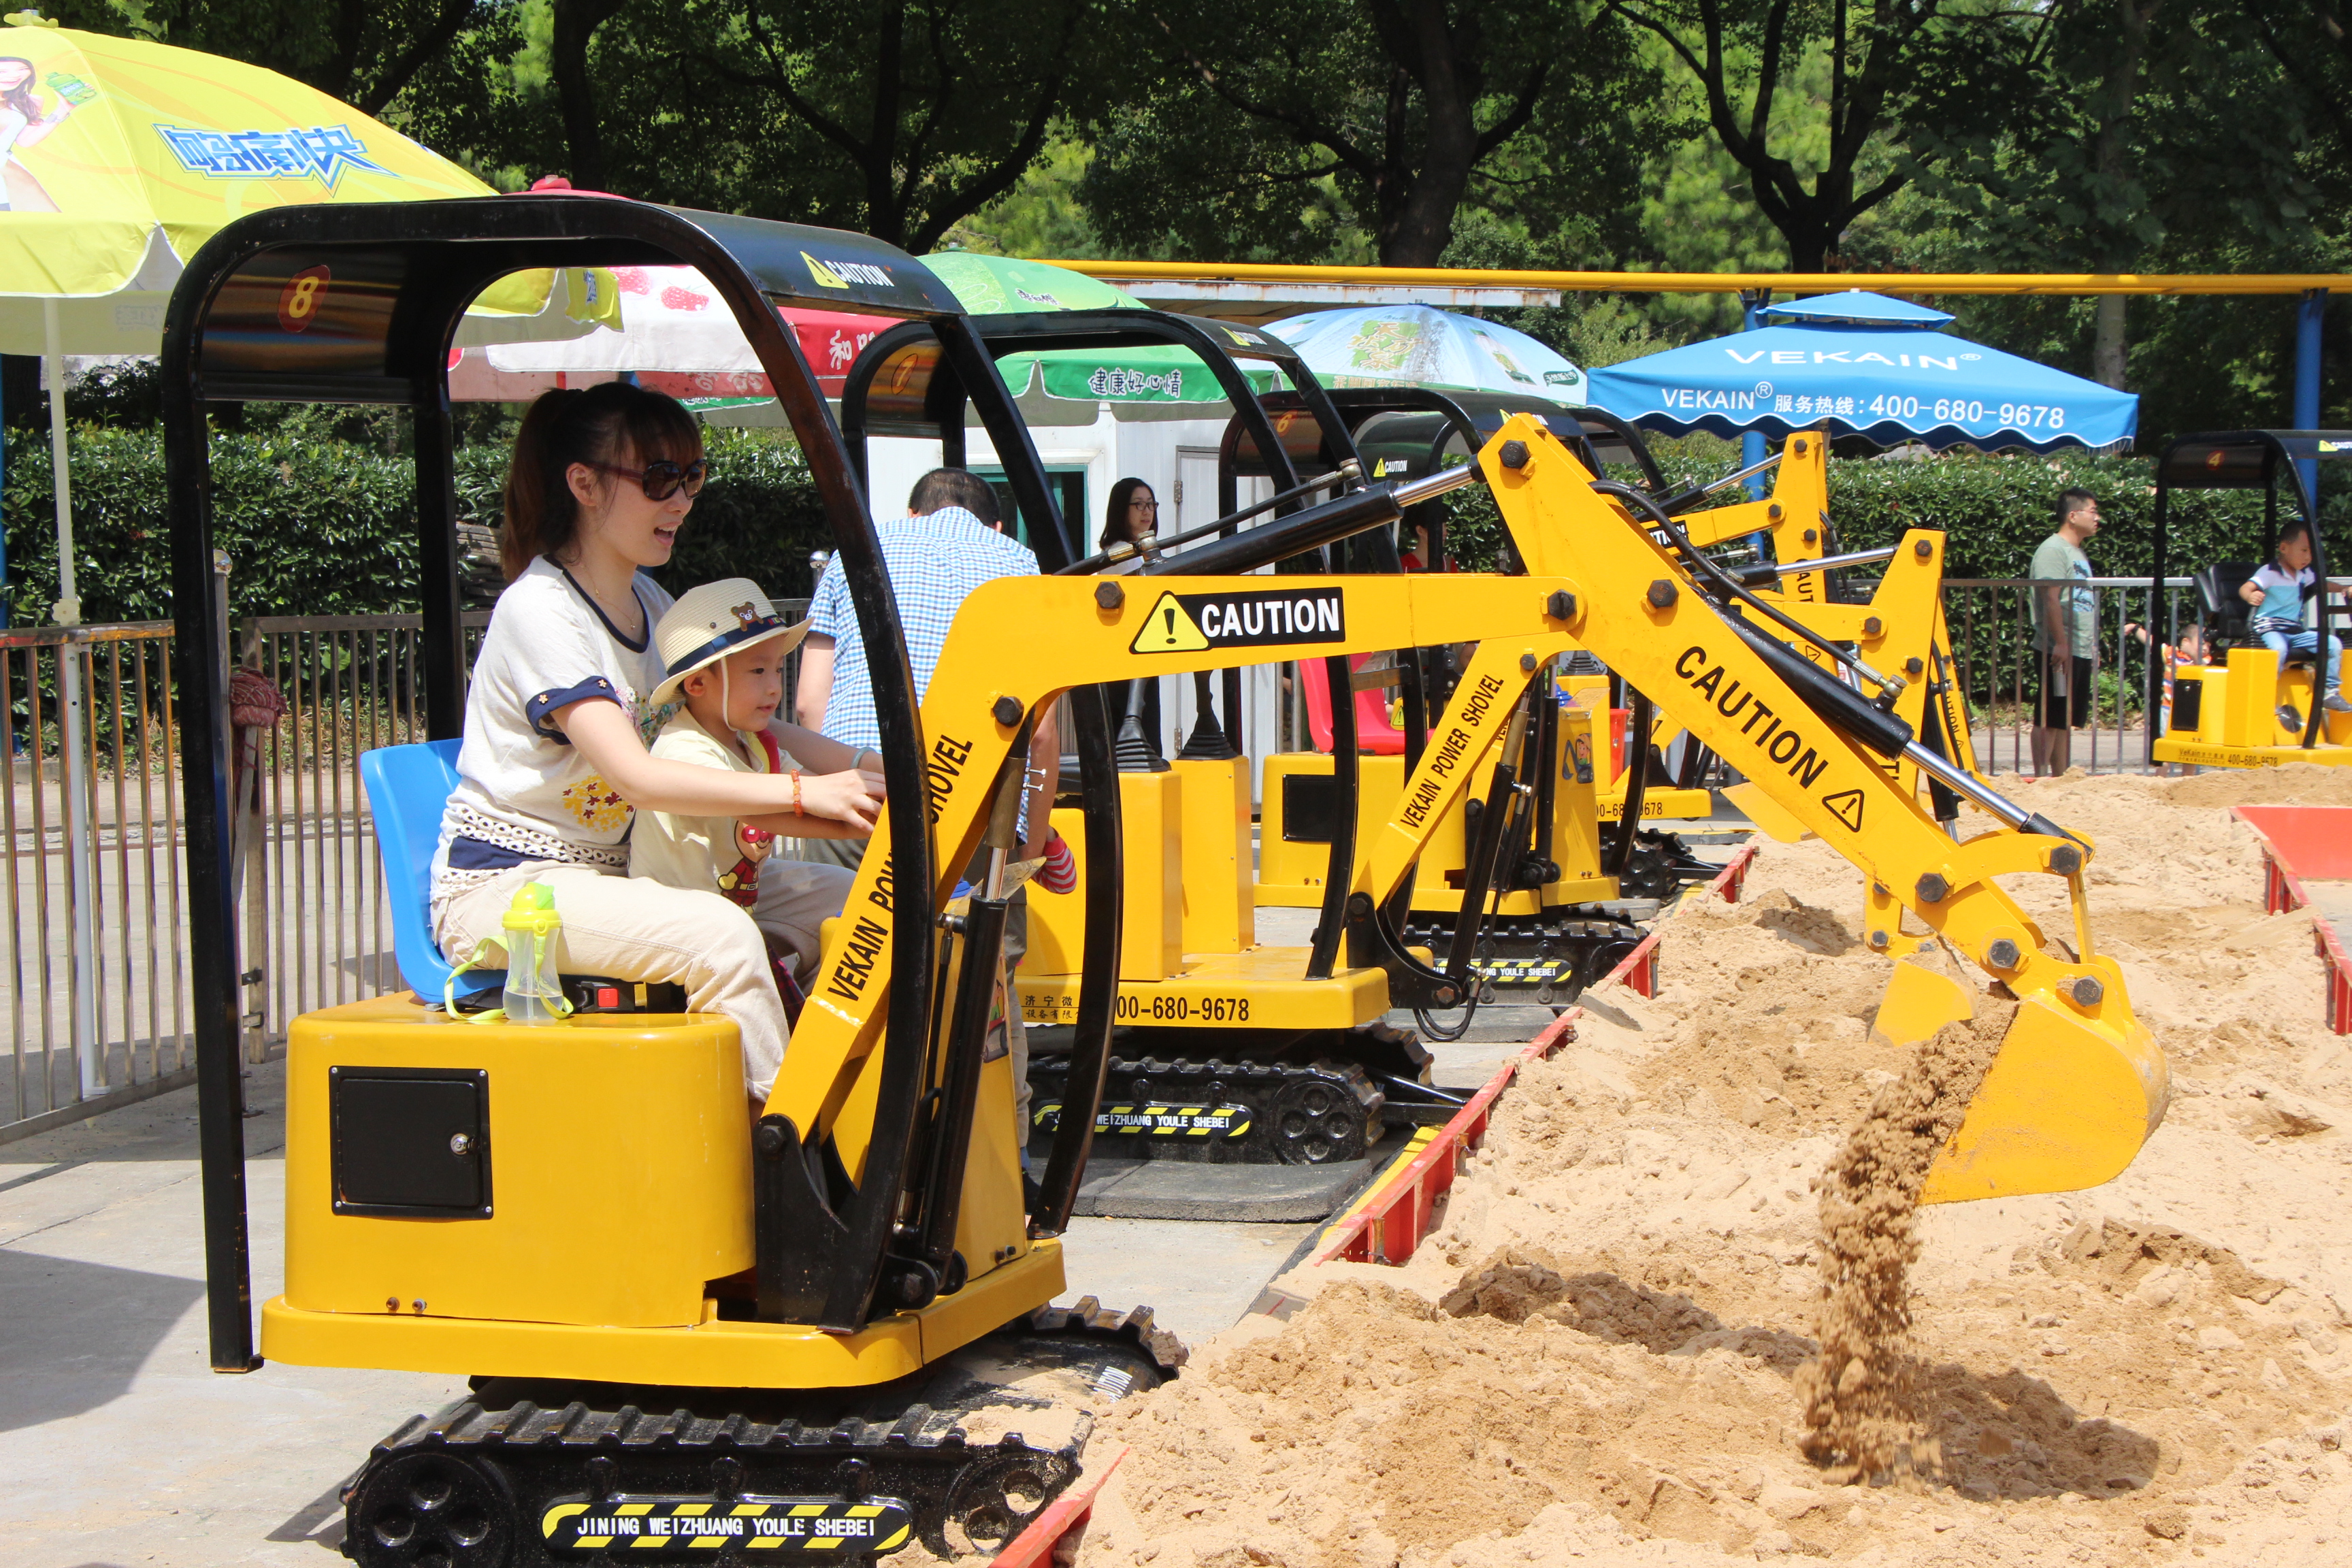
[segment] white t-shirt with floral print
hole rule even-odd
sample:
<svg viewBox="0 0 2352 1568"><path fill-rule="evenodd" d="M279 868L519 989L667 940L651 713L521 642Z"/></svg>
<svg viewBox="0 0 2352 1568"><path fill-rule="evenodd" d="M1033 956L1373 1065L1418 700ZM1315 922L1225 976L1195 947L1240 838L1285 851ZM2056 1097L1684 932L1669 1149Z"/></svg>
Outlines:
<svg viewBox="0 0 2352 1568"><path fill-rule="evenodd" d="M457 786L447 804L434 863L433 896L436 902L514 865L545 861L583 863L625 872L634 810L569 742L549 716L583 699L616 701L649 741L675 708L648 709L644 700L664 679L663 660L651 648L650 629L672 603L671 596L641 574L633 586L646 615L646 639L630 643L562 569L541 556L500 595L471 676Z"/></svg>

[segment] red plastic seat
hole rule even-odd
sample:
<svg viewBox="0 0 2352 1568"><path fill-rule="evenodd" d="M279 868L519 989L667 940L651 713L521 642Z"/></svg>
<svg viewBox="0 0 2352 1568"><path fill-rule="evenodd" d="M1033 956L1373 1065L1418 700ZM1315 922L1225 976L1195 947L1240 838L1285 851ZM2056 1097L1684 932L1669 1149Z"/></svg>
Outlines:
<svg viewBox="0 0 2352 1568"><path fill-rule="evenodd" d="M1404 731L1389 719L1388 688L1355 691L1359 752L1370 754L1402 755L1405 748ZM1325 660L1315 658L1298 661L1311 735L1318 752L1328 752L1332 748L1332 714ZM1349 661L1350 671L1360 668L1375 655L1354 655Z"/></svg>

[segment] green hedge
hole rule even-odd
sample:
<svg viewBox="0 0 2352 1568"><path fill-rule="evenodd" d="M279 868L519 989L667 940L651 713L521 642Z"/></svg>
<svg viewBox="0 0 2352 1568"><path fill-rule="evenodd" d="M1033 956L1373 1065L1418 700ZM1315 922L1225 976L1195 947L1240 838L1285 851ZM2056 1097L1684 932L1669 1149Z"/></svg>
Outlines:
<svg viewBox="0 0 2352 1568"><path fill-rule="evenodd" d="M412 462L373 447L229 431L213 437L215 543L232 557L232 615L389 613L417 608ZM707 431L712 471L672 562L656 576L674 592L716 576L749 575L779 598L810 593L807 553L830 542L814 488L796 446L761 432ZM85 621L168 619L172 613L169 532L159 430L90 426L75 427L70 437L77 563ZM5 523L12 623L45 624L58 592L49 446L11 431L0 517ZM461 448L456 469L461 518L486 527L496 525L507 453L499 446Z"/></svg>
<svg viewBox="0 0 2352 1568"><path fill-rule="evenodd" d="M2035 547L2053 531L2055 498L2069 487L2089 489L2099 500L2104 524L2086 550L2100 575L2145 576L2153 571L2154 484L2152 458L1954 455L1921 460L1832 459L1830 513L1841 548L1857 549L1892 542L1909 526L1941 527L1950 537L1948 574L1954 577L2021 577ZM2256 559L2263 537L2263 501L2259 491L2175 492L2169 510L2169 571L2179 577L2211 561ZM1455 492L1452 504L1457 558L1467 570L1484 567L1496 559L1501 539L1499 519L1484 489ZM2336 494L2323 494L2322 510L2332 562L2352 561L2352 492L2340 479ZM1660 463L1673 482L1696 483L1727 471L1727 465L1670 453Z"/></svg>
<svg viewBox="0 0 2352 1568"><path fill-rule="evenodd" d="M373 445L226 430L213 438L216 541L234 561L233 614L371 614L415 608L411 462ZM2102 575L2146 575L2152 568L2153 480L2147 458L1950 456L1922 461L1833 460L1831 515L1845 548L1889 542L1913 523L1944 528L1952 537L1950 576L2021 576L2035 545L2050 532L2055 495L2076 484L2098 496L2105 521L2089 552ZM713 428L707 432L712 472L672 563L656 576L673 591L721 575L751 576L778 598L809 594L808 552L830 544L813 482L796 446L770 434ZM72 433L75 524L86 620L166 619L171 615L170 564L159 430L84 426ZM47 443L13 432L0 515L5 522L14 624L45 623L57 588ZM2262 498L2250 492L2194 492L2175 497L2169 532L2176 575L2215 559L2252 559L2262 536ZM507 453L501 445L462 447L456 471L461 517L486 527L495 523ZM1457 492L1452 502L1456 557L1473 570L1495 561L1500 523L1484 489ZM2323 506L2335 561L2352 561L2352 488L2340 483ZM1676 481L1724 472L1722 462L1669 450L1662 464ZM495 592L495 574L482 573L480 592Z"/></svg>

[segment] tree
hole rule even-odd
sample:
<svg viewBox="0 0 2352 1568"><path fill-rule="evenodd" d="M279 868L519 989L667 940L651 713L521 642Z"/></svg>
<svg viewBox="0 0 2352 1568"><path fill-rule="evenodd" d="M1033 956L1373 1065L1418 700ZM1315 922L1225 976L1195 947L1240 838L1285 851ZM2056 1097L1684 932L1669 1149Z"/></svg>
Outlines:
<svg viewBox="0 0 2352 1568"><path fill-rule="evenodd" d="M621 12L625 0L552 0L549 67L556 89L568 176L575 188L598 191L612 189L612 175L604 153L596 88L590 76L589 50L597 28Z"/></svg>
<svg viewBox="0 0 2352 1568"><path fill-rule="evenodd" d="M1599 6L1569 0L1214 0L1178 6L1170 0L1129 0L1130 35L1154 52L1139 96L1092 127L1099 138L1087 200L1107 238L1137 248L1172 247L1199 255L1324 250L1359 219L1382 265L1436 266L1452 240L1455 216L1465 202L1500 198L1561 212L1599 195L1609 210L1622 209L1655 88L1624 29Z"/></svg>
<svg viewBox="0 0 2352 1568"><path fill-rule="evenodd" d="M2237 0L2077 0L2042 10L2027 60L2032 77L2006 125L1971 133L1941 130L1926 115L1911 135L1924 164L1909 238L1889 258L1900 264L1991 270L2188 271L2325 270L2338 223L2316 183L2331 163L2311 143L2316 119L2287 81ZM2136 384L2129 321L2217 324L2209 309L2113 295L2086 308L2090 353L2079 366L2109 385ZM2231 379L2249 394L2260 375L2216 376L2213 363L2224 337L2192 344L2206 404ZM2255 352L2242 329L2232 360Z"/></svg>
<svg viewBox="0 0 2352 1568"><path fill-rule="evenodd" d="M1723 147L1748 174L1757 205L1781 233L1794 271L1826 269L1850 225L1901 190L1911 175L1911 162L1882 144L1904 129L1904 109L1918 94L1927 64L1968 75L1969 49L1948 48L1941 0L1833 0L1827 11L1792 0L1608 0L1612 11L1658 37L1701 90L1708 123ZM1785 148L1790 128L1775 121L1779 99L1803 54L1818 47L1829 58L1826 154L1810 181ZM1999 18L1973 18L1969 45L1985 51L1988 66L2003 63ZM1948 110L1971 100L1946 81L1937 100ZM1864 175L1874 156L1885 165Z"/></svg>
<svg viewBox="0 0 2352 1568"><path fill-rule="evenodd" d="M133 10L108 0L62 0L57 13L65 25L101 32L131 34L260 65L304 82L373 116L381 115L469 34L497 24L514 0L327 0L326 4L291 4L287 0L153 0Z"/></svg>
<svg viewBox="0 0 2352 1568"><path fill-rule="evenodd" d="M2352 29L2348 29L2345 8L2336 0L2243 0L2246 16L2284 74L2326 121L2339 144L2352 147Z"/></svg>
<svg viewBox="0 0 2352 1568"><path fill-rule="evenodd" d="M1010 190L1041 153L1053 122L1067 105L1092 0L886 0L862 5L814 0L726 0L713 14L726 18L729 47L708 56L715 72L814 134L847 172L865 232L919 252L929 249L954 224Z"/></svg>
<svg viewBox="0 0 2352 1568"><path fill-rule="evenodd" d="M954 225L1012 189L1040 155L1059 116L1092 103L1097 78L1096 0L553 0L548 57L562 163L573 184L641 197L862 230L918 253L934 247Z"/></svg>

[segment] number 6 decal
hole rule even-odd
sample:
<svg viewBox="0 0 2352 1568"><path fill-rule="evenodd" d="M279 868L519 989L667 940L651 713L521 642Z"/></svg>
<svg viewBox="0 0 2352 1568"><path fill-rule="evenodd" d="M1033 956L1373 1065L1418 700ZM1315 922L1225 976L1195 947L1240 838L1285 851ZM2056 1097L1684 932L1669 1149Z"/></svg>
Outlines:
<svg viewBox="0 0 2352 1568"><path fill-rule="evenodd" d="M295 333L306 331L311 326L323 304L331 278L330 268L322 264L296 272L287 282L278 300L277 316L282 330Z"/></svg>

